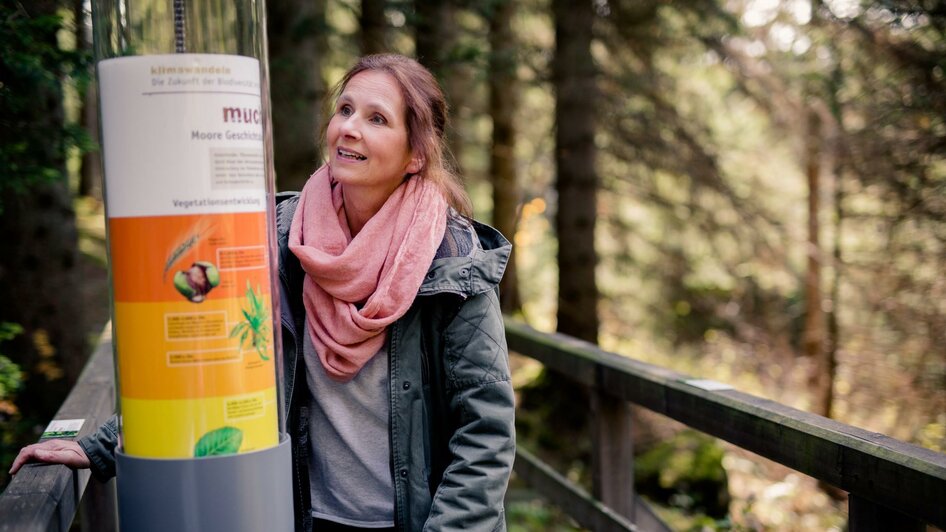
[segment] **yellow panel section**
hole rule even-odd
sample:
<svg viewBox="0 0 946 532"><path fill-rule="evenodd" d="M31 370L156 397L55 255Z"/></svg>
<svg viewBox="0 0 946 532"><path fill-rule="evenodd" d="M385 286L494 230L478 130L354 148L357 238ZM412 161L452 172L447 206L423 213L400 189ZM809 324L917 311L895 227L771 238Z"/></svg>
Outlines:
<svg viewBox="0 0 946 532"><path fill-rule="evenodd" d="M253 393L222 397L188 400L140 400L121 397L122 425L122 440L124 452L132 456L158 458L187 458L195 456L195 451L201 438L213 432L205 442L204 448L230 450L218 442L234 445L239 442L238 453L274 447L278 442L278 413L275 387ZM220 433L225 436L213 440Z"/></svg>
<svg viewBox="0 0 946 532"><path fill-rule="evenodd" d="M263 340L260 351L252 344L253 332L244 326L239 332L247 331L247 340L241 346L239 338L230 339L230 333L245 320L244 311L249 305L246 298L209 300L196 304L187 301L155 303L115 303L115 344L117 349L120 386L124 397L139 399L187 399L242 394L272 388L275 384L275 368L271 319L268 315L269 297L265 296L266 317L264 330L257 332Z"/></svg>

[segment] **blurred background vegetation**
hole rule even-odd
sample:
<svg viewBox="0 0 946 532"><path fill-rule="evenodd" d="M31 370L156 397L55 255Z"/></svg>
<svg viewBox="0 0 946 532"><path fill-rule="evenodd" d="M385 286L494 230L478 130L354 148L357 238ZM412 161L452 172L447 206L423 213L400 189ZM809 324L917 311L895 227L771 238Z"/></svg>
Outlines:
<svg viewBox="0 0 946 532"><path fill-rule="evenodd" d="M389 51L415 56L439 76L451 105L450 147L473 198L477 218L498 226L516 245L502 290L504 310L541 330L565 332L616 352L697 376L727 382L742 390L933 449L946 452L946 71L946 7L938 0L582 0L268 0L267 7L277 187L297 191L321 161L318 138L329 89L360 54ZM20 445L35 440L64 397L108 317L108 292L88 3L82 0L0 0L0 377L0 463L8 464ZM635 409L638 488L668 510L663 515L679 529L841 529L845 503L799 474ZM581 393L531 362L514 356L515 382L520 394L519 441L586 485L589 446ZM512 530L573 530L568 518L514 483L508 510ZM166 11L165 1L144 3Z"/></svg>

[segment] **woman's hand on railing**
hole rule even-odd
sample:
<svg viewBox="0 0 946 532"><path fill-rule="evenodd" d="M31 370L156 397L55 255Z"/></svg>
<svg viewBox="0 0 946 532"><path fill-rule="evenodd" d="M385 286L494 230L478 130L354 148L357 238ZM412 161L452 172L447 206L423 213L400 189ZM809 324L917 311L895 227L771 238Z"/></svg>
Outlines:
<svg viewBox="0 0 946 532"><path fill-rule="evenodd" d="M29 445L21 449L13 463L9 472L10 475L15 475L24 464L31 462L38 462L62 464L72 468L90 468L90 462L88 457L76 441L52 439L40 443Z"/></svg>

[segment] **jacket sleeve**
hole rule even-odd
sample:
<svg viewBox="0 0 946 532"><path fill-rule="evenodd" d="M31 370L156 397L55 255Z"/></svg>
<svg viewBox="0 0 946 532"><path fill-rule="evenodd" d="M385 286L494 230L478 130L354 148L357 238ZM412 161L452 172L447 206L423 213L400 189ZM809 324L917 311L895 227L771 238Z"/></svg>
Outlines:
<svg viewBox="0 0 946 532"><path fill-rule="evenodd" d="M445 346L448 409L458 424L449 441L451 460L435 493L425 530L448 531L486 531L505 530L503 502L515 455L514 398L508 363L508 355L502 318L496 293L491 290L468 299L461 307L456 317L447 327L444 340Z"/></svg>
<svg viewBox="0 0 946 532"><path fill-rule="evenodd" d="M117 415L112 415L96 432L80 438L77 442L89 458L91 474L97 479L104 482L115 476L116 472L115 450L118 444L118 426Z"/></svg>

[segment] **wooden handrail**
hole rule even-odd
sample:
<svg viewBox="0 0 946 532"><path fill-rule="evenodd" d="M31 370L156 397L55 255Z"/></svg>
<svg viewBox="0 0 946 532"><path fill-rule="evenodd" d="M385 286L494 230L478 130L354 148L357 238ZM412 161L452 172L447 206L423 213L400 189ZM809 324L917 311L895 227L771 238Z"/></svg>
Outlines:
<svg viewBox="0 0 946 532"><path fill-rule="evenodd" d="M62 465L28 464L23 467L0 496L0 531L30 532L69 531L81 504L95 504L94 515L86 515L87 529L102 531L115 530L115 509L112 496L102 495L111 489L92 479L89 470L74 470ZM100 342L87 363L77 382L55 416L53 420L85 419L77 438L93 432L115 412L114 389L114 369L111 343L110 326L106 326Z"/></svg>
<svg viewBox="0 0 946 532"><path fill-rule="evenodd" d="M872 529L879 521L900 523L899 529L917 529L920 521L946 529L946 455L732 389L718 389L679 373L602 350L596 346L564 335L539 332L510 318L505 318L506 336L510 350L532 358L592 389L617 399L637 404L849 492L852 503L849 507L851 531L857 522L865 529Z"/></svg>

